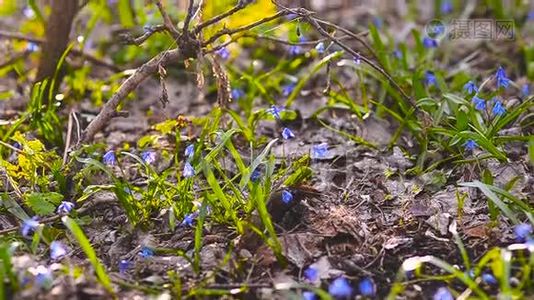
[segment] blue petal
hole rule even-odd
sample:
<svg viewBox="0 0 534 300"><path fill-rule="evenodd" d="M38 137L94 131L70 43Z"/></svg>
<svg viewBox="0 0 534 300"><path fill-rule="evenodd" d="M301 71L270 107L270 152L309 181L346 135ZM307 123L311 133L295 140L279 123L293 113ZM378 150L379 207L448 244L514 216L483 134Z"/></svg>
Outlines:
<svg viewBox="0 0 534 300"><path fill-rule="evenodd" d="M450 291L445 287L440 287L437 291L433 296L433 300L454 300L454 298Z"/></svg>
<svg viewBox="0 0 534 300"><path fill-rule="evenodd" d="M373 297L376 293L376 286L374 282L371 278L364 278L364 279L360 281L358 286L359 288L360 294L364 295L362 296Z"/></svg>
<svg viewBox="0 0 534 300"><path fill-rule="evenodd" d="M186 147L184 154L186 157L190 159L193 156L194 152L194 144L190 144L190 145Z"/></svg>
<svg viewBox="0 0 534 300"><path fill-rule="evenodd" d="M187 178L191 177L195 175L195 171L192 165L188 162L186 162L184 166L183 172L183 176L186 178Z"/></svg>
<svg viewBox="0 0 534 300"><path fill-rule="evenodd" d="M50 257L54 260L58 259L62 257L68 253L62 243L57 241L53 241L50 245Z"/></svg>
<svg viewBox="0 0 534 300"><path fill-rule="evenodd" d="M329 286L328 291L331 296L340 298L345 297L349 297L352 295L353 289L350 285L347 279L346 279L342 277L335 279Z"/></svg>
<svg viewBox="0 0 534 300"><path fill-rule="evenodd" d="M283 138L287 140L290 139L295 138L295 135L294 134L289 128L285 127L282 132L282 134Z"/></svg>
<svg viewBox="0 0 534 300"><path fill-rule="evenodd" d="M289 204L293 199L293 197L292 193L286 190L285 190L283 191L282 192L282 200L285 204Z"/></svg>
<svg viewBox="0 0 534 300"><path fill-rule="evenodd" d="M312 282L316 282L319 278L318 276L319 274L317 269L311 266L304 271L304 276L308 281Z"/></svg>

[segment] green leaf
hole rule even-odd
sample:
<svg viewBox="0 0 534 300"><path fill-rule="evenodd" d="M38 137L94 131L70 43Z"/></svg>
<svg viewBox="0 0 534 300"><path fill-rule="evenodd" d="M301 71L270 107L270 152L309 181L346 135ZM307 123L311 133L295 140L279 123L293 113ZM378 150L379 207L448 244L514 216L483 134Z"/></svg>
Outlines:
<svg viewBox="0 0 534 300"><path fill-rule="evenodd" d="M25 202L35 213L42 216L47 215L53 213L56 207L63 199L63 195L55 192L39 193L36 192L26 196Z"/></svg>
<svg viewBox="0 0 534 300"><path fill-rule="evenodd" d="M98 258L94 249L78 224L72 219L67 216L62 217L63 223L73 235L91 263L95 271L97 277L99 281L110 294L114 295L113 289L111 285L111 281L106 272L105 268Z"/></svg>
<svg viewBox="0 0 534 300"><path fill-rule="evenodd" d="M510 209L507 204L504 203L494 192L490 190L489 186L477 180L472 182L461 183L460 186L473 187L477 188L491 201L502 211L504 215L510 219L514 224L519 224L519 221L515 215Z"/></svg>

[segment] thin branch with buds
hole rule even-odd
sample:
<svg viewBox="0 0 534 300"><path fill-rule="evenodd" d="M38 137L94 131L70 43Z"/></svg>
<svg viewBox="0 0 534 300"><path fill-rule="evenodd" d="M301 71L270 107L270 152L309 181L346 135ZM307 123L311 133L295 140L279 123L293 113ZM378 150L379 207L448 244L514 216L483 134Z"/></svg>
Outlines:
<svg viewBox="0 0 534 300"><path fill-rule="evenodd" d="M246 25L233 29L229 29L225 28L219 31L206 41L202 43L203 48L204 47L211 44L221 37L225 35L232 35L240 32L249 30L263 24L277 19L288 14L288 12L282 11L279 12L273 15L262 19L250 24Z"/></svg>
<svg viewBox="0 0 534 300"><path fill-rule="evenodd" d="M142 44L149 38L154 34L159 32L163 32L167 30L167 27L164 25L155 25L147 28L144 33L140 36L136 38L135 38L129 34L126 34L122 35L123 40L124 38L124 43L129 44L136 45L138 46Z"/></svg>

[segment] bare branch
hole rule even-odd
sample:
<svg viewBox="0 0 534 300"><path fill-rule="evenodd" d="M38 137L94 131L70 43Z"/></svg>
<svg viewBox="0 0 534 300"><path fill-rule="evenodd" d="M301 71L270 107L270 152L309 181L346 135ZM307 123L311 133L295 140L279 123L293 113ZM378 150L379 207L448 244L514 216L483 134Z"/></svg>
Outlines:
<svg viewBox="0 0 534 300"><path fill-rule="evenodd" d="M374 69L381 73L399 92L415 109L416 104L397 83L389 74L388 72L383 69L378 65L366 57L358 53L334 37L333 37L323 29L319 23L311 16L307 16L306 18L309 23L322 35L326 37L336 44L349 53L354 57L358 57L369 65Z"/></svg>
<svg viewBox="0 0 534 300"><path fill-rule="evenodd" d="M100 112L91 122L83 132L81 142L86 143L91 141L96 133L100 131L109 121L112 118L117 115L116 110L121 101L137 88L137 86L149 76L157 73L160 65L164 65L170 62L178 60L180 56L179 49L172 49L161 53L140 67L121 85L117 91L104 105Z"/></svg>
<svg viewBox="0 0 534 300"><path fill-rule="evenodd" d="M40 38L33 37L27 36L23 34L19 33L0 30L0 37L8 38L9 39L22 40L35 43L38 44L44 43L44 40Z"/></svg>
<svg viewBox="0 0 534 300"><path fill-rule="evenodd" d="M10 65L19 60L22 59L26 58L31 52L32 51L26 50L25 51L18 53L4 62L0 62L0 69L4 68L6 66Z"/></svg>
<svg viewBox="0 0 534 300"><path fill-rule="evenodd" d="M174 39L178 38L180 34L179 32L174 25L171 19L165 10L160 0L156 0L156 4L163 18L164 22L164 26Z"/></svg>
<svg viewBox="0 0 534 300"><path fill-rule="evenodd" d="M167 29L165 25L155 25L147 28L143 34L144 35L138 36L140 37L135 38L128 33L122 35L121 37L126 41L123 41L127 44L131 44L139 46L143 43L154 34L158 32L162 32L166 30L168 30Z"/></svg>
<svg viewBox="0 0 534 300"><path fill-rule="evenodd" d="M280 11L274 15L267 17L250 24L233 29L229 29L225 28L221 30L209 39L201 44L204 47L212 43L218 39L219 38L225 35L230 35L243 31L249 30L253 28L281 17L286 15L289 13L286 11Z"/></svg>
<svg viewBox="0 0 534 300"><path fill-rule="evenodd" d="M193 17L194 13L194 0L191 0L189 1L188 12L184 21L184 25L183 30L184 34L188 32L190 23Z"/></svg>
<svg viewBox="0 0 534 300"><path fill-rule="evenodd" d="M197 25L193 31L196 34L200 32L203 28L207 27L216 23L223 19L228 17L243 9L245 6L241 4L238 4L229 10L206 21Z"/></svg>

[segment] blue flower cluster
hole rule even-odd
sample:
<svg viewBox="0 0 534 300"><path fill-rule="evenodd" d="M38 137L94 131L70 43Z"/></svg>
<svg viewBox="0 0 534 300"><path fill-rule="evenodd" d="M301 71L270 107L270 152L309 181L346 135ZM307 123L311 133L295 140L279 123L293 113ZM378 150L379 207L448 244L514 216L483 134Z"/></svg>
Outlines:
<svg viewBox="0 0 534 300"><path fill-rule="evenodd" d="M352 297L354 293L354 289L348 279L342 276L335 279L329 284L328 288L328 292L333 298L338 299L343 299L347 298ZM375 283L371 277L365 277L359 281L358 286L358 293L362 296L371 298L375 297L377 292L377 288ZM311 266L304 270L303 274L306 281L314 285L319 283L321 279L320 277L319 270L312 266ZM314 293L310 291L305 291L302 293L303 299L318 299Z"/></svg>

